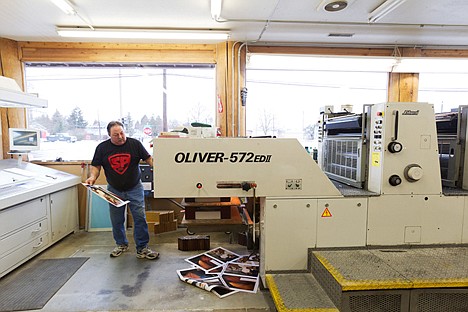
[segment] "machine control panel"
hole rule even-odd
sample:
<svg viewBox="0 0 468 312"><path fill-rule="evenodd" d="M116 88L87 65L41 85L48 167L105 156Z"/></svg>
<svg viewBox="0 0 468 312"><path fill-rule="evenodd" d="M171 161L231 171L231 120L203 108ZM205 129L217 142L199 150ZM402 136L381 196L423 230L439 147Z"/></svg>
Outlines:
<svg viewBox="0 0 468 312"><path fill-rule="evenodd" d="M381 152L382 150L382 145L383 125L383 114L382 112L378 112L375 121L374 121L372 133L373 133L373 151L376 152Z"/></svg>
<svg viewBox="0 0 468 312"><path fill-rule="evenodd" d="M367 187L370 191L381 194L437 194L441 194L440 174L436 127L434 123L434 107L428 103L412 102L389 102L372 105L370 109L370 118L368 130L370 143Z"/></svg>

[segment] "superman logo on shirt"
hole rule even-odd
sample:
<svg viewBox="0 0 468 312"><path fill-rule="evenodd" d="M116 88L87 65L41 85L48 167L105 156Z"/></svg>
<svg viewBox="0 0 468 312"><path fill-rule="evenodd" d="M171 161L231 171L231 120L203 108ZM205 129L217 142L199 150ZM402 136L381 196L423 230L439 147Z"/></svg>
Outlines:
<svg viewBox="0 0 468 312"><path fill-rule="evenodd" d="M110 165L114 171L121 175L125 173L129 166L131 159L131 158L130 154L126 154L122 153L123 154L115 154L111 156L108 158Z"/></svg>

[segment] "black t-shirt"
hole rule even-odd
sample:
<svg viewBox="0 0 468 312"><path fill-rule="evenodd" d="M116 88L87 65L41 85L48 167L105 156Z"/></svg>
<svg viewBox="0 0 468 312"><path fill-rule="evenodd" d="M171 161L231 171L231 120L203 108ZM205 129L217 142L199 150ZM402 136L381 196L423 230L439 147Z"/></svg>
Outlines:
<svg viewBox="0 0 468 312"><path fill-rule="evenodd" d="M124 191L130 189L138 184L141 178L141 173L139 167L139 161L149 159L150 155L139 140L131 138L127 138L126 142L122 145L114 145L110 139L100 143L96 148L96 150L91 165L96 166L102 166L104 170L108 184L120 191Z"/></svg>

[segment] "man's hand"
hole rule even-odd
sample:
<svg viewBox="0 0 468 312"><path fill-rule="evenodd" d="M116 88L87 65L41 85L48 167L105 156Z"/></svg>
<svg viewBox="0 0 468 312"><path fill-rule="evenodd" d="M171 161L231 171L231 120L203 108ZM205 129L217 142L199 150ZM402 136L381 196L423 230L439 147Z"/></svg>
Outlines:
<svg viewBox="0 0 468 312"><path fill-rule="evenodd" d="M93 185L95 184L96 178L94 177L89 177L85 182L86 184Z"/></svg>
<svg viewBox="0 0 468 312"><path fill-rule="evenodd" d="M90 166L90 173L89 178L84 182L90 185L94 185L96 181L100 174L101 166Z"/></svg>

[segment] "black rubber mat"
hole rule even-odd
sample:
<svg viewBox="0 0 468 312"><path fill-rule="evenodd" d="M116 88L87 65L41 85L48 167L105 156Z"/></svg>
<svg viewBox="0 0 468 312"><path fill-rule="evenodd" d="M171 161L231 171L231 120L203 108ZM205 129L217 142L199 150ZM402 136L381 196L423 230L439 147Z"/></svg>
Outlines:
<svg viewBox="0 0 468 312"><path fill-rule="evenodd" d="M45 259L34 262L31 266L20 271L11 273L0 280L0 312L42 309L52 297L74 274L89 258L76 258Z"/></svg>

